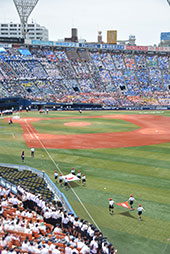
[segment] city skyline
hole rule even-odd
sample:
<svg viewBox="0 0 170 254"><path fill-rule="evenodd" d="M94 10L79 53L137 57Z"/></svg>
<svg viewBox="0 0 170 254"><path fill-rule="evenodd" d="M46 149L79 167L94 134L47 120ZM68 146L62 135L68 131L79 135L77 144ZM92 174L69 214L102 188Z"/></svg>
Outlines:
<svg viewBox="0 0 170 254"><path fill-rule="evenodd" d="M131 34L136 36L136 45L149 45L158 44L160 41L160 36L161 32L170 32L170 8L166 0L145 0L141 1L131 0L107 0L104 2L100 0L85 0L87 2L75 0L64 0L59 2L55 0L40 0L28 19L29 24L33 21L45 27L49 30L49 40L55 40L62 39L66 37L70 37L72 27L78 28L78 37L81 39L86 39L88 43L97 41L98 30L102 31L103 37L103 41L106 42L106 38L107 30L118 30L118 40L126 40ZM13 0L2 0L0 12L0 23L16 22L20 22Z"/></svg>

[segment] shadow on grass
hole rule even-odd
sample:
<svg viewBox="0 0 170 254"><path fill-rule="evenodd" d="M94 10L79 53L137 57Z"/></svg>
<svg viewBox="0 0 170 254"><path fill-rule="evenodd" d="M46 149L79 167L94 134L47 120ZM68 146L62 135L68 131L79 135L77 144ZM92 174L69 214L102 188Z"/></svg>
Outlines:
<svg viewBox="0 0 170 254"><path fill-rule="evenodd" d="M77 182L73 182L69 183L70 187L74 188L78 188L82 187L82 184Z"/></svg>
<svg viewBox="0 0 170 254"><path fill-rule="evenodd" d="M121 215L129 217L133 219L138 219L136 217L132 215L129 211L125 211L127 212L122 212L118 214Z"/></svg>

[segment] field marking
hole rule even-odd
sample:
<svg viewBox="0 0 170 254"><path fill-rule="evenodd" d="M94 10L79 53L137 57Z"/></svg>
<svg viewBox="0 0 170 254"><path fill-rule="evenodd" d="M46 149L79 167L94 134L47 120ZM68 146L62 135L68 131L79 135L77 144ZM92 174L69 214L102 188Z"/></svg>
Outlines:
<svg viewBox="0 0 170 254"><path fill-rule="evenodd" d="M16 138L14 133L12 133L13 138L15 139Z"/></svg>
<svg viewBox="0 0 170 254"><path fill-rule="evenodd" d="M26 126L26 130L30 133L29 134L33 140L33 136L27 127Z"/></svg>
<svg viewBox="0 0 170 254"><path fill-rule="evenodd" d="M56 163L52 157L49 153L48 151L42 142L36 134L35 134L31 128L31 127L26 120L25 121L27 125L30 129L32 133L32 134L38 141L47 154L48 156L51 160L60 173L62 173L62 172L59 167L57 163L56 165ZM96 222L95 222L93 218L83 203L73 188L70 185L70 188L80 203L81 205L84 209L89 217L92 221L95 226L101 231L99 227Z"/></svg>
<svg viewBox="0 0 170 254"><path fill-rule="evenodd" d="M28 127L28 129L26 126L26 130L30 133L29 134L33 140L33 135L31 133L29 129L30 127L28 124L28 123L26 119L24 120L26 124Z"/></svg>

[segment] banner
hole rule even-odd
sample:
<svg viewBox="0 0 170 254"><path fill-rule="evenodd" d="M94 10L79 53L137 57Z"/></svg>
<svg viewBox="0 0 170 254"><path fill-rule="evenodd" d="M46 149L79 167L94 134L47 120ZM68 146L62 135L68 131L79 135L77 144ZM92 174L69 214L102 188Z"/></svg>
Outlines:
<svg viewBox="0 0 170 254"><path fill-rule="evenodd" d="M36 45L49 46L54 46L54 42L52 41L44 41L36 40L32 40L31 43L32 45Z"/></svg>
<svg viewBox="0 0 170 254"><path fill-rule="evenodd" d="M126 44L125 49L128 50L141 51L148 51L148 46L133 46L127 45Z"/></svg>
<svg viewBox="0 0 170 254"><path fill-rule="evenodd" d="M78 43L70 42L55 42L54 44L55 46L64 47L78 47Z"/></svg>
<svg viewBox="0 0 170 254"><path fill-rule="evenodd" d="M108 44L101 44L101 49L107 49L120 50L124 50L125 48L125 46L124 45L120 45Z"/></svg>
<svg viewBox="0 0 170 254"><path fill-rule="evenodd" d="M152 51L161 52L169 52L170 51L170 47L160 47L148 46L148 51Z"/></svg>
<svg viewBox="0 0 170 254"><path fill-rule="evenodd" d="M119 205L125 208L131 209L129 206L128 202L125 202L121 203L116 203L116 205Z"/></svg>
<svg viewBox="0 0 170 254"><path fill-rule="evenodd" d="M66 42L46 41L34 40L26 40L26 44L30 45L50 46L48 47L54 46L61 47L74 48L95 49L99 49L118 50L127 50L138 51L142 51L146 52L146 51L165 52L170 52L170 47L163 47L145 46L138 46L126 45L112 44L108 44L88 43L84 43Z"/></svg>
<svg viewBox="0 0 170 254"><path fill-rule="evenodd" d="M68 182L80 180L77 176L70 173L70 174L63 176L64 179L67 178Z"/></svg>

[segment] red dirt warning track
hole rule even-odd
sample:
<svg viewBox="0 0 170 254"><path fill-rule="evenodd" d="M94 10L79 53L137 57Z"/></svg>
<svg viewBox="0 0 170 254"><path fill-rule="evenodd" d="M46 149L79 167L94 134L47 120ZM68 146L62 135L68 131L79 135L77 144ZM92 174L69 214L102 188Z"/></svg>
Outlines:
<svg viewBox="0 0 170 254"><path fill-rule="evenodd" d="M65 117L55 118L23 118L14 121L19 122L24 131L23 135L26 143L28 147L42 148L61 149L93 149L129 147L150 145L159 144L167 142L170 142L170 119L169 117L150 115L102 115L104 116L76 117L71 117L63 118ZM136 125L141 128L131 132L98 133L94 134L85 134L63 135L44 134L38 133L34 127L32 126L31 122L36 121L52 119L55 121L57 119L72 119L75 118L79 119L84 118L102 118L121 119L127 121Z"/></svg>

